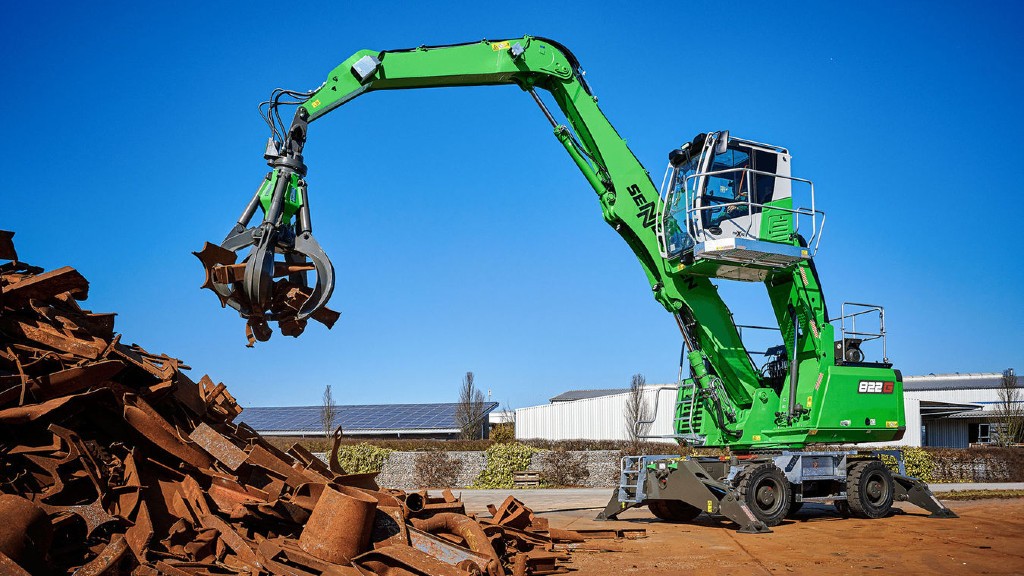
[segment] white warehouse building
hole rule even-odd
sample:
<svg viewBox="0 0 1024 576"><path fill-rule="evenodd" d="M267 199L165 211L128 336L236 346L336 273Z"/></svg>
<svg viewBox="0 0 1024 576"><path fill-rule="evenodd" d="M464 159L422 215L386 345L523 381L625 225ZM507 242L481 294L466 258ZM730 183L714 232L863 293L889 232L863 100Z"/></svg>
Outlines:
<svg viewBox="0 0 1024 576"><path fill-rule="evenodd" d="M887 444L960 448L995 442L998 432L996 418L1004 374L994 373L949 374L903 377L907 432L901 441ZM551 398L549 404L515 409L516 437L522 439L566 440L576 439L597 440L627 440L629 424L624 414L630 389L604 389L600 390L573 390ZM671 439L677 386L673 385L650 385L644 388L647 403L656 412L649 436Z"/></svg>

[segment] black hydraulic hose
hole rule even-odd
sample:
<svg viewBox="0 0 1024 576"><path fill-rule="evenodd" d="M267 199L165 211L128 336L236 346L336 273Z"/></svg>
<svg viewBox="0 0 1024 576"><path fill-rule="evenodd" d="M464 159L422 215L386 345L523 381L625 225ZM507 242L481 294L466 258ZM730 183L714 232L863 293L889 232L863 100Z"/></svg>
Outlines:
<svg viewBox="0 0 1024 576"><path fill-rule="evenodd" d="M727 428L726 425L723 408L722 409L721 401L716 394L714 397L714 402L716 415L716 419L721 430L728 435L735 438L741 438L743 433L742 430L734 431Z"/></svg>

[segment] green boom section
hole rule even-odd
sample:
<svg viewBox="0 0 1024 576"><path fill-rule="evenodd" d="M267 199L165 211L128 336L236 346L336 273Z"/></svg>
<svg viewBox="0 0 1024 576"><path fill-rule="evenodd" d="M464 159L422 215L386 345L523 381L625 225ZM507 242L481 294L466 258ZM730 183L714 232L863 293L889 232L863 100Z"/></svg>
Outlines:
<svg viewBox="0 0 1024 576"><path fill-rule="evenodd" d="M749 403L757 377L727 308L709 279L680 272L661 256L654 226L662 205L659 194L649 175L600 109L596 98L581 78L577 62L563 47L552 41L527 36L517 39L383 52L365 50L355 53L332 71L324 84L304 104L311 122L360 95L379 90L488 85L515 85L525 90L540 89L550 93L572 129L559 125L554 132L598 195L602 216L631 247L644 269L656 300L674 315L687 308L699 325L701 344L716 372L726 380L737 403ZM353 64L368 56L380 60L373 75L361 81L353 71Z"/></svg>
<svg viewBox="0 0 1024 576"><path fill-rule="evenodd" d="M903 432L901 384L893 394L870 397L857 393L857 379L896 381L892 369L836 367L833 356L833 329L828 323L820 286L809 261L771 275L764 281L791 359L796 340L797 380L794 404L801 404L795 416L789 413L791 381L768 383L759 375L743 344L730 312L699 263L690 267L662 256L655 227L663 202L649 175L601 111L572 54L558 43L546 39L527 36L515 39L402 50L357 52L333 70L320 88L302 104L310 123L357 97L373 91L487 85L514 85L526 91L542 90L550 93L569 125L555 125L555 135L597 194L603 219L625 240L642 265L655 299L683 323L692 317L696 352L690 355L691 368L703 385L717 390L734 417L725 423L705 392L700 402L700 430L709 444L739 447L794 447L810 442L849 442L892 439ZM778 232L777 241L798 243L791 226L766 226Z"/></svg>

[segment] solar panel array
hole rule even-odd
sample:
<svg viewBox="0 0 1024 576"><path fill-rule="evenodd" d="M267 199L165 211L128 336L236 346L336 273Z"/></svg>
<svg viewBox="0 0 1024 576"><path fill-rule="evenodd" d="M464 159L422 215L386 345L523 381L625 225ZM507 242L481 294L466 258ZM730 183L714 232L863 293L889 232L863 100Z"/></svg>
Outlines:
<svg viewBox="0 0 1024 576"><path fill-rule="evenodd" d="M335 406L334 427L341 425L344 430L391 430L458 429L455 417L458 403L440 403L436 404L394 404ZM239 419L257 431L266 432L282 431L315 432L323 430L321 419L322 406L304 406L300 407L257 407L245 408ZM495 402L484 404L484 414L488 413L499 405Z"/></svg>

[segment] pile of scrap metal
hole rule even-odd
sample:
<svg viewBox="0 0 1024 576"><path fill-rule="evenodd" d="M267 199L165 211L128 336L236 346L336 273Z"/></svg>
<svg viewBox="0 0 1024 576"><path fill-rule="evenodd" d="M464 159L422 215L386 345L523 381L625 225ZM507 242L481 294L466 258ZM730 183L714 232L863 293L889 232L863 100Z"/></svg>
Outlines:
<svg viewBox="0 0 1024 576"><path fill-rule="evenodd" d="M374 474L349 474L323 462L298 445L282 453L245 425L231 422L242 411L224 387L205 376L197 383L187 376L182 361L123 343L114 330L114 314L93 313L80 307L88 292L87 280L70 266L47 272L18 261L9 232L0 235L0 281L0 574L131 574L432 575L441 576L564 573L556 543L580 540L579 534L551 529L511 497L485 521L465 514L464 504L447 491L440 497L377 488Z"/></svg>

